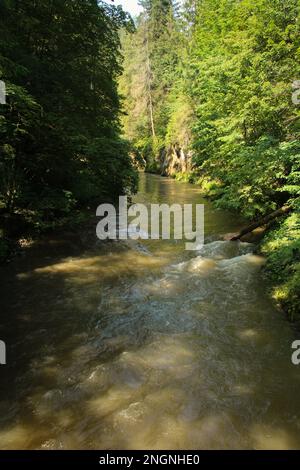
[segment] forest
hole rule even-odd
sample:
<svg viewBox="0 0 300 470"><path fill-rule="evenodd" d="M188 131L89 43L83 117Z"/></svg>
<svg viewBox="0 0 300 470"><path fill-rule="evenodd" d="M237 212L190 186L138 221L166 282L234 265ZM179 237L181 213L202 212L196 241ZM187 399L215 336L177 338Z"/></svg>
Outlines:
<svg viewBox="0 0 300 470"><path fill-rule="evenodd" d="M297 99L300 73L300 49L299 0L293 0L187 0L183 5L167 0L142 0L143 13L138 17L135 34L123 32L121 37L124 57L124 71L119 82L120 93L124 98L125 113L123 120L125 137L132 142L136 159L147 171L170 175L181 181L192 182L221 209L229 209L255 221L283 207L288 209L288 215L270 223L259 250L267 257L267 272L275 286L273 296L288 312L291 319L300 309L300 239L299 235L300 181L299 103Z"/></svg>
<svg viewBox="0 0 300 470"><path fill-rule="evenodd" d="M144 10L135 21L119 7L96 0L38 1L2 0L0 4L0 79L6 84L7 104L0 104L0 198L1 224L0 257L4 260L10 249L10 240L29 230L39 233L81 219L83 209L96 200L113 200L117 195L137 191L137 165L150 172L174 176L177 180L193 182L220 209L228 209L255 221L282 207L289 209L286 216L273 221L259 249L268 257L267 270L275 285L273 294L292 317L299 308L300 263L299 246L299 187L300 169L298 81L300 68L299 0L188 0L180 4L169 0L140 0Z"/></svg>
<svg viewBox="0 0 300 470"><path fill-rule="evenodd" d="M29 229L36 232L54 228L81 217L80 210L97 198L97 201L111 200L126 190L135 190L138 176L131 163L128 149L129 145L120 135L120 101L117 88L117 78L121 72L121 62L119 33L121 29L132 30L133 20L119 8L94 0L36 1L0 0L0 79L6 83L6 104L0 104L0 201L2 235L0 249L0 256L4 257L9 247L9 240Z"/></svg>
<svg viewBox="0 0 300 470"><path fill-rule="evenodd" d="M92 450L82 455L82 462L136 465L152 463L198 463L204 459L199 450L300 450L300 373L300 0L0 0L0 373L0 463L19 460L61 462L63 450ZM81 455L63 454L73 466L81 465ZM15 455L15 449L32 451ZM263 454L274 462L273 454ZM231 465L234 453L228 453Z"/></svg>

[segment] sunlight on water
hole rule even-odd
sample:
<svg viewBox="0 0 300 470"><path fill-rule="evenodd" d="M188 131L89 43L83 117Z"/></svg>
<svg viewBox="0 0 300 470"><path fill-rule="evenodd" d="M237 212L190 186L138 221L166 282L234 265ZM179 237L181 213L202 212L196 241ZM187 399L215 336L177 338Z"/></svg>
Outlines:
<svg viewBox="0 0 300 470"><path fill-rule="evenodd" d="M205 201L207 243L200 251L185 252L183 242L157 240L95 243L86 252L79 248L69 249L57 240L48 244L50 251L29 246L27 255L14 263L3 277L2 290L3 311L2 324L10 346L11 359L6 366L0 402L0 448L5 449L21 448L48 449L103 449L107 448L130 449L281 448L286 449L300 447L298 416L300 408L299 375L290 360L290 347L294 334L282 315L268 299L266 286L261 270L264 260L253 253L253 245L216 240L221 233L237 231L240 223L233 215L214 211ZM142 175L140 192L135 198L137 202L203 203L196 187L155 176Z"/></svg>

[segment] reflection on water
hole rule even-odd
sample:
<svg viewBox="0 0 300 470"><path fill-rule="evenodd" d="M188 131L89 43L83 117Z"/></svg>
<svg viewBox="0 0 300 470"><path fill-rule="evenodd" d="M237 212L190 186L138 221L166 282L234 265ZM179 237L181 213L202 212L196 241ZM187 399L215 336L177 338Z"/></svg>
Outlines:
<svg viewBox="0 0 300 470"><path fill-rule="evenodd" d="M181 449L198 448L299 448L299 371L290 361L290 345L295 336L289 325L269 301L260 271L263 259L253 254L250 244L216 241L218 234L236 230L241 222L227 213L214 211L206 202L206 227L207 243L199 252L186 252L182 242L169 241L136 241L97 243L84 252L78 243L49 243L43 248L30 247L25 257L2 269L1 337L7 342L8 365L1 368L0 443L1 449L144 448ZM139 202L203 203L196 187L155 176L141 175L141 191L134 199Z"/></svg>

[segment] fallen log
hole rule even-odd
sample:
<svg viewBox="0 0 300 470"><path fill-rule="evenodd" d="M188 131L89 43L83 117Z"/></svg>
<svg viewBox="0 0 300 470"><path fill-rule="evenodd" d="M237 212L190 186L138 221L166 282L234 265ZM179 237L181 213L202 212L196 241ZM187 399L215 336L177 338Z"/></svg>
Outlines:
<svg viewBox="0 0 300 470"><path fill-rule="evenodd" d="M251 232L257 228L259 227L266 226L275 219L290 212L292 208L289 206L284 206L275 211L255 222L254 222L240 231L239 234L236 235L229 240L232 241L236 241L238 240L245 235Z"/></svg>

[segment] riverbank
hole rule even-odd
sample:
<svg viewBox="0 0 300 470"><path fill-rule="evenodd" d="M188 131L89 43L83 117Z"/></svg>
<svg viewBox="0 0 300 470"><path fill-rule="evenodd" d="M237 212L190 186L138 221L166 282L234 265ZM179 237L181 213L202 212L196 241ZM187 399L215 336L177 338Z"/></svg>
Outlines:
<svg viewBox="0 0 300 470"><path fill-rule="evenodd" d="M80 209L75 209L71 212L67 214L58 214L57 217L41 218L40 215L33 212L20 211L14 214L1 214L0 219L0 265L9 262L16 256L22 253L23 249L45 238L53 236L61 236L65 233L72 232L80 232L82 227L90 225L91 215L92 208L88 206Z"/></svg>

